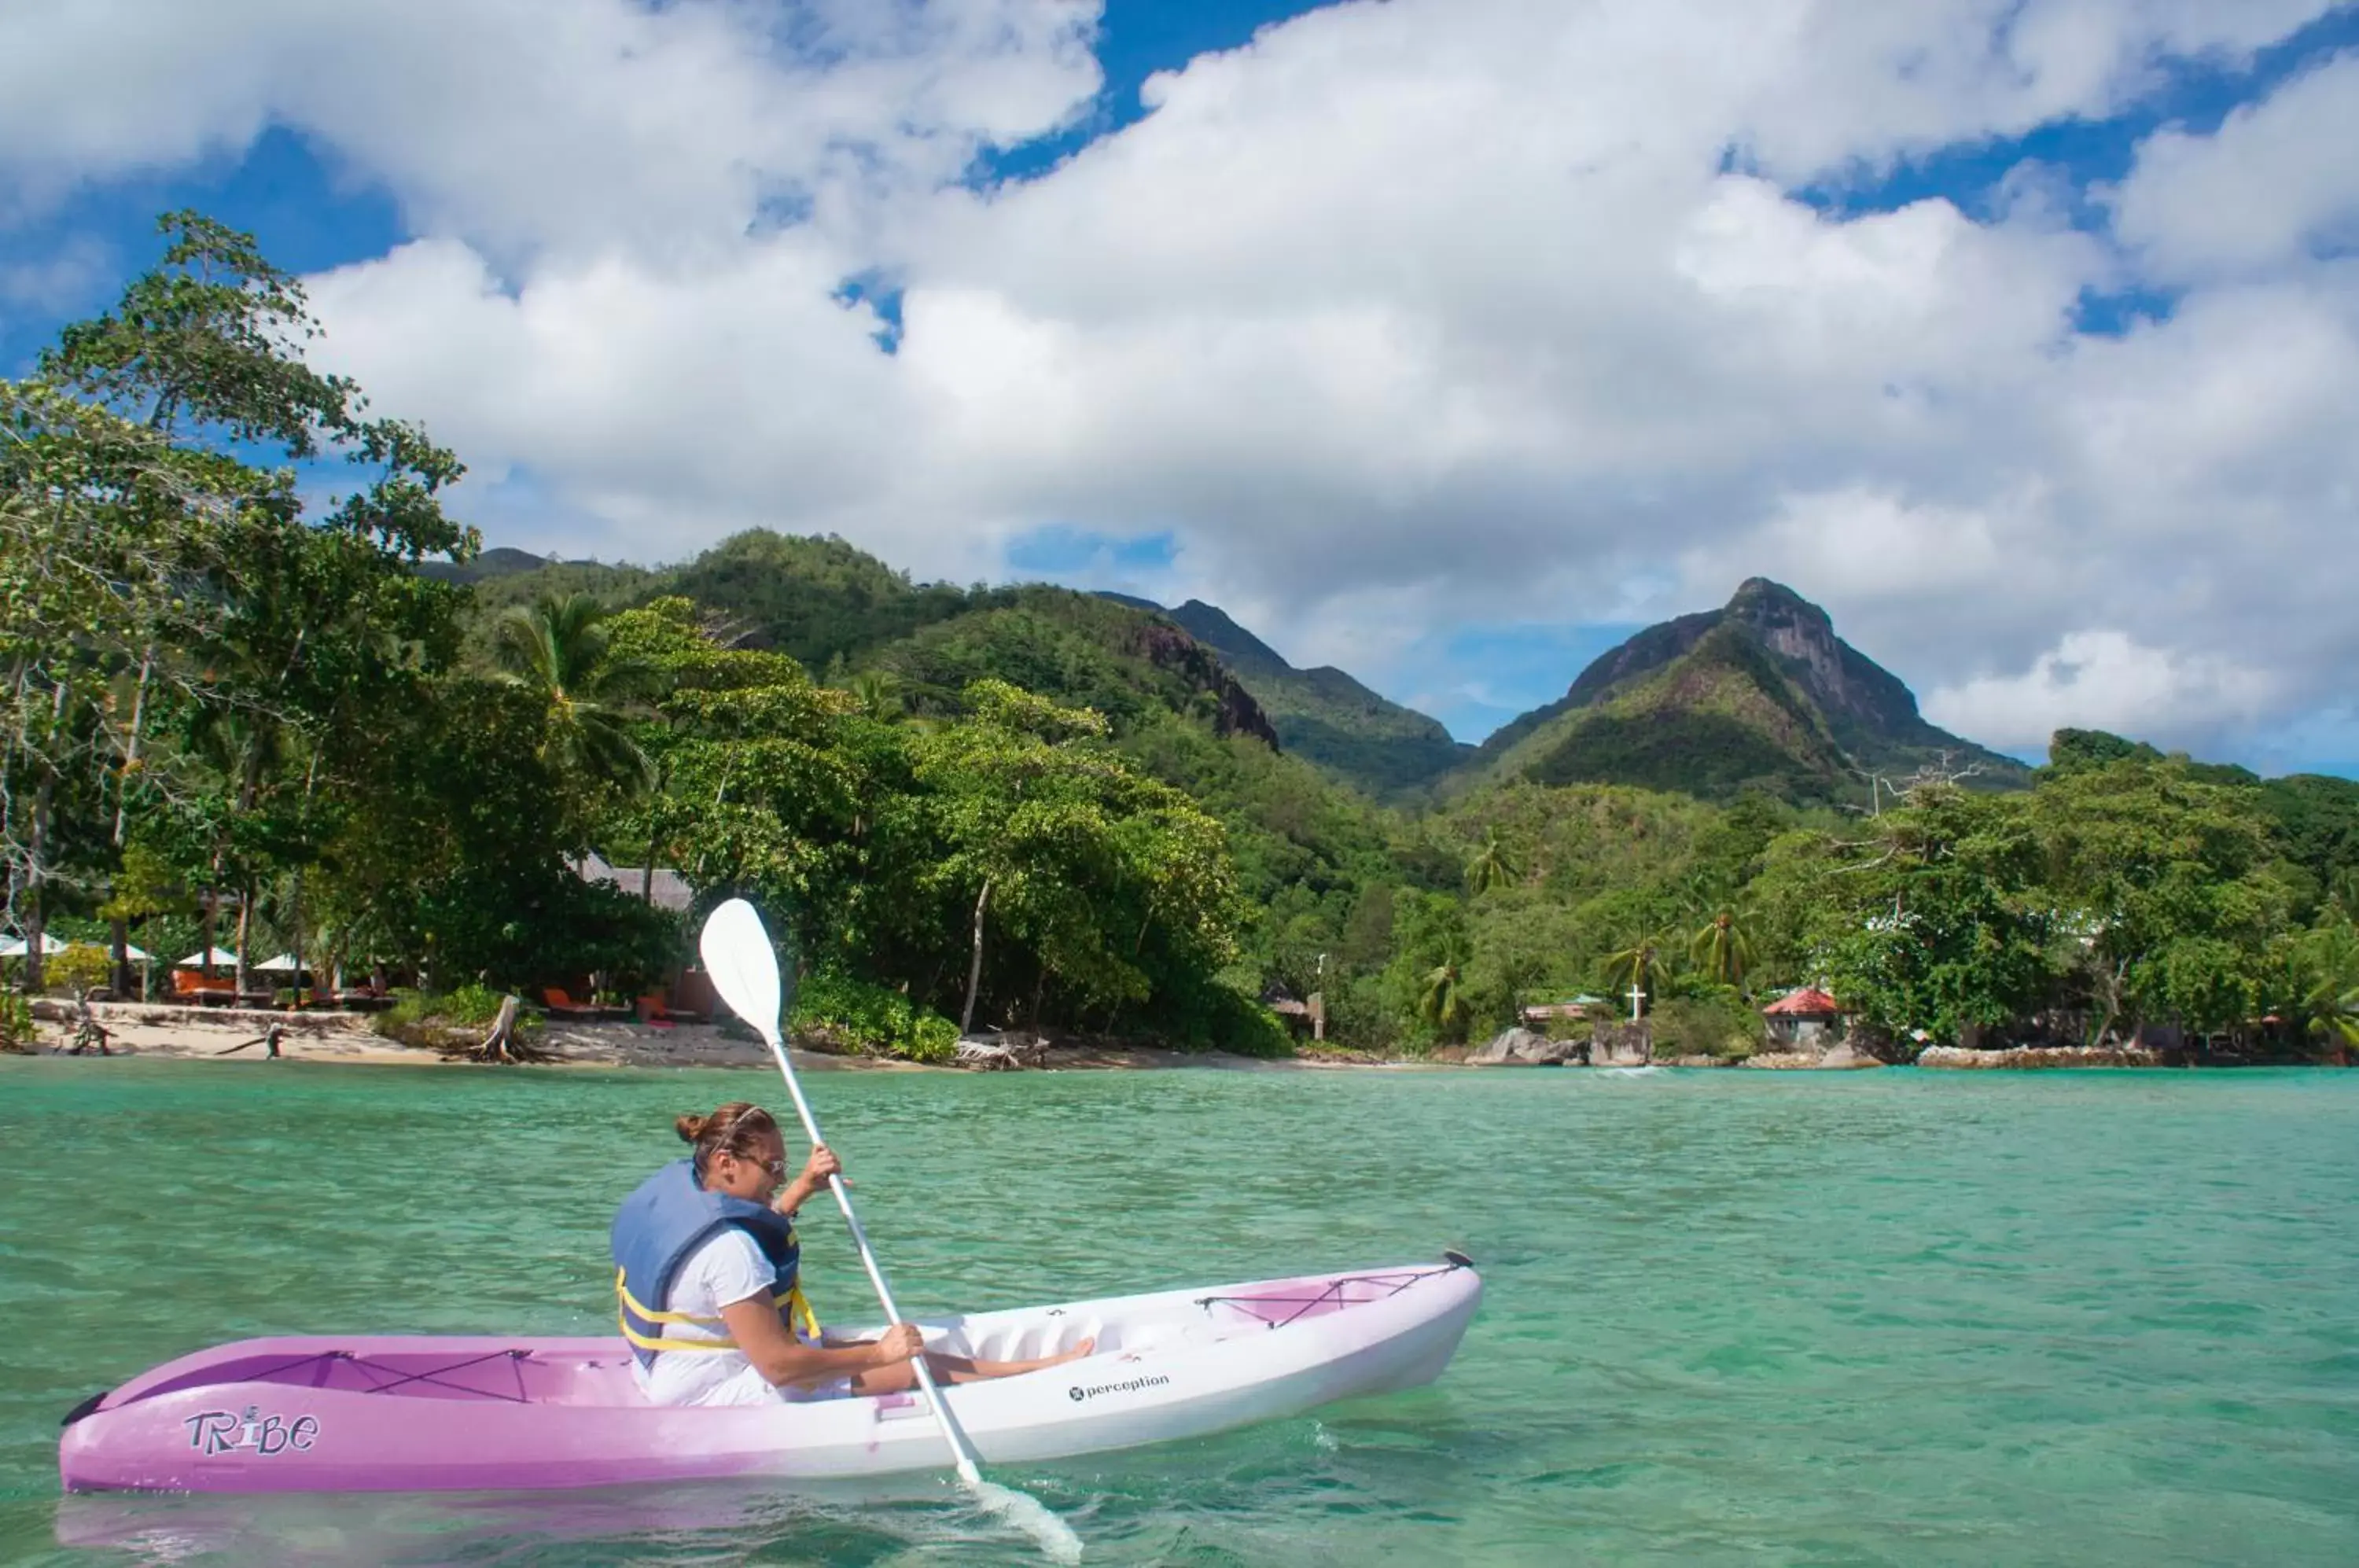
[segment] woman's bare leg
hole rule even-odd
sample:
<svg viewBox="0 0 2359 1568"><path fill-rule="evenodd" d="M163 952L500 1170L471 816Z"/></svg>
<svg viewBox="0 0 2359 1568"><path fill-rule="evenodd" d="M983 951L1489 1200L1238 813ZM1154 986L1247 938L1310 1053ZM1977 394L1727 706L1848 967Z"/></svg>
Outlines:
<svg viewBox="0 0 2359 1568"><path fill-rule="evenodd" d="M1084 1338L1070 1350L1052 1356L1016 1361L984 1360L929 1351L927 1364L937 1384L958 1385L1029 1373L1082 1358L1094 1353L1094 1338ZM904 1391L916 1386L915 1371L910 1362L904 1362L864 1371L852 1378L853 1392L862 1396Z"/></svg>

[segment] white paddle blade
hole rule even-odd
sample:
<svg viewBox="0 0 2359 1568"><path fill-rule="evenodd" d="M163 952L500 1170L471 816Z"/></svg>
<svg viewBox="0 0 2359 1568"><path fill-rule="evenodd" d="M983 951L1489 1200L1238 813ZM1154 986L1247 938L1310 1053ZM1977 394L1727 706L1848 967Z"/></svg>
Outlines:
<svg viewBox="0 0 2359 1568"><path fill-rule="evenodd" d="M780 1029L780 978L776 953L764 924L752 904L743 899L730 899L712 911L702 929L699 946L703 964L719 995L733 1011L768 1039Z"/></svg>

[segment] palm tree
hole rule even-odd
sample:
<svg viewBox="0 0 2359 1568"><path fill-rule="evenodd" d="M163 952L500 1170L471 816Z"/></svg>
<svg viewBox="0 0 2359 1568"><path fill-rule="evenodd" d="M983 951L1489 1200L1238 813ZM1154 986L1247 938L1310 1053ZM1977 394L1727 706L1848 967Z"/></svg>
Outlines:
<svg viewBox="0 0 2359 1568"><path fill-rule="evenodd" d="M1692 934L1690 943L1690 958L1704 975L1719 983L1742 989L1745 972L1753 957L1752 939L1733 910L1723 908Z"/></svg>
<svg viewBox="0 0 2359 1568"><path fill-rule="evenodd" d="M1453 1038L1462 1032L1468 1016L1468 1006L1463 990L1462 966L1454 962L1446 962L1427 972L1419 1003L1419 1017L1445 1038Z"/></svg>
<svg viewBox="0 0 2359 1568"><path fill-rule="evenodd" d="M2304 999L2304 1009L2310 1016L2311 1031L2343 1052L2359 1049L2359 981L2348 975L2321 979Z"/></svg>
<svg viewBox="0 0 2359 1568"><path fill-rule="evenodd" d="M905 710L905 700L899 678L890 670L871 668L851 675L844 688L853 696L866 717L880 722L890 723L901 717Z"/></svg>
<svg viewBox="0 0 2359 1568"><path fill-rule="evenodd" d="M2307 1032L2343 1056L2359 1048L2359 930L2344 923L2327 925L2303 938L2297 972L2303 989L2299 1007Z"/></svg>
<svg viewBox="0 0 2359 1568"><path fill-rule="evenodd" d="M504 680L539 692L550 705L550 746L560 765L617 788L625 795L642 795L654 786L655 766L631 735L625 706L647 672L636 661L609 659L604 606L592 594L578 592L567 597L546 595L531 605L510 606L496 622L495 649Z"/></svg>
<svg viewBox="0 0 2359 1568"><path fill-rule="evenodd" d="M1494 827L1485 827L1484 843L1466 866L1466 879L1471 891L1478 897L1499 887L1510 884L1521 877L1523 869L1515 860Z"/></svg>
<svg viewBox="0 0 2359 1568"><path fill-rule="evenodd" d="M1625 947L1607 955L1605 962L1609 982L1623 991L1657 992L1670 975L1664 951L1672 934L1667 930L1636 934Z"/></svg>
<svg viewBox="0 0 2359 1568"><path fill-rule="evenodd" d="M2359 868L2343 867L2332 874L2328 881L2328 903L2332 910L2347 920L2359 920Z"/></svg>

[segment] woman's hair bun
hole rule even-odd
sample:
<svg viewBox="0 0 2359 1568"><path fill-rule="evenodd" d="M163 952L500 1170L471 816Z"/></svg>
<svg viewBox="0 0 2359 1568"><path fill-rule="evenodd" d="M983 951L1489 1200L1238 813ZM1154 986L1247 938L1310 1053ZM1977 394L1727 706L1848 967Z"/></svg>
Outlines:
<svg viewBox="0 0 2359 1568"><path fill-rule="evenodd" d="M681 1139L692 1144L699 1141L711 1122L711 1116L696 1114L686 1114L675 1118L675 1130Z"/></svg>

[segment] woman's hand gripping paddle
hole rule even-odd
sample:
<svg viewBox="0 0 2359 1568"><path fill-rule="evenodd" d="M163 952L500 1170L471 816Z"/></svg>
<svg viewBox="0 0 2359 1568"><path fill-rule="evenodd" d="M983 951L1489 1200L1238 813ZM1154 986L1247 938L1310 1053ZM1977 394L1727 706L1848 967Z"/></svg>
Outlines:
<svg viewBox="0 0 2359 1568"><path fill-rule="evenodd" d="M720 996L737 1016L760 1032L773 1055L809 1138L815 1146L825 1141L795 1075L783 1039L781 979L775 949L756 910L744 899L731 899L714 909L705 922L699 945L703 963ZM1060 1563L1079 1563L1082 1542L1063 1521L1031 1496L984 1480L971 1444L935 1383L922 1354L911 1365L936 1421L951 1452L959 1476L979 1504L1032 1535L1049 1557ZM828 1181L888 1323L902 1322L885 1277L856 1215L842 1177L832 1174Z"/></svg>

